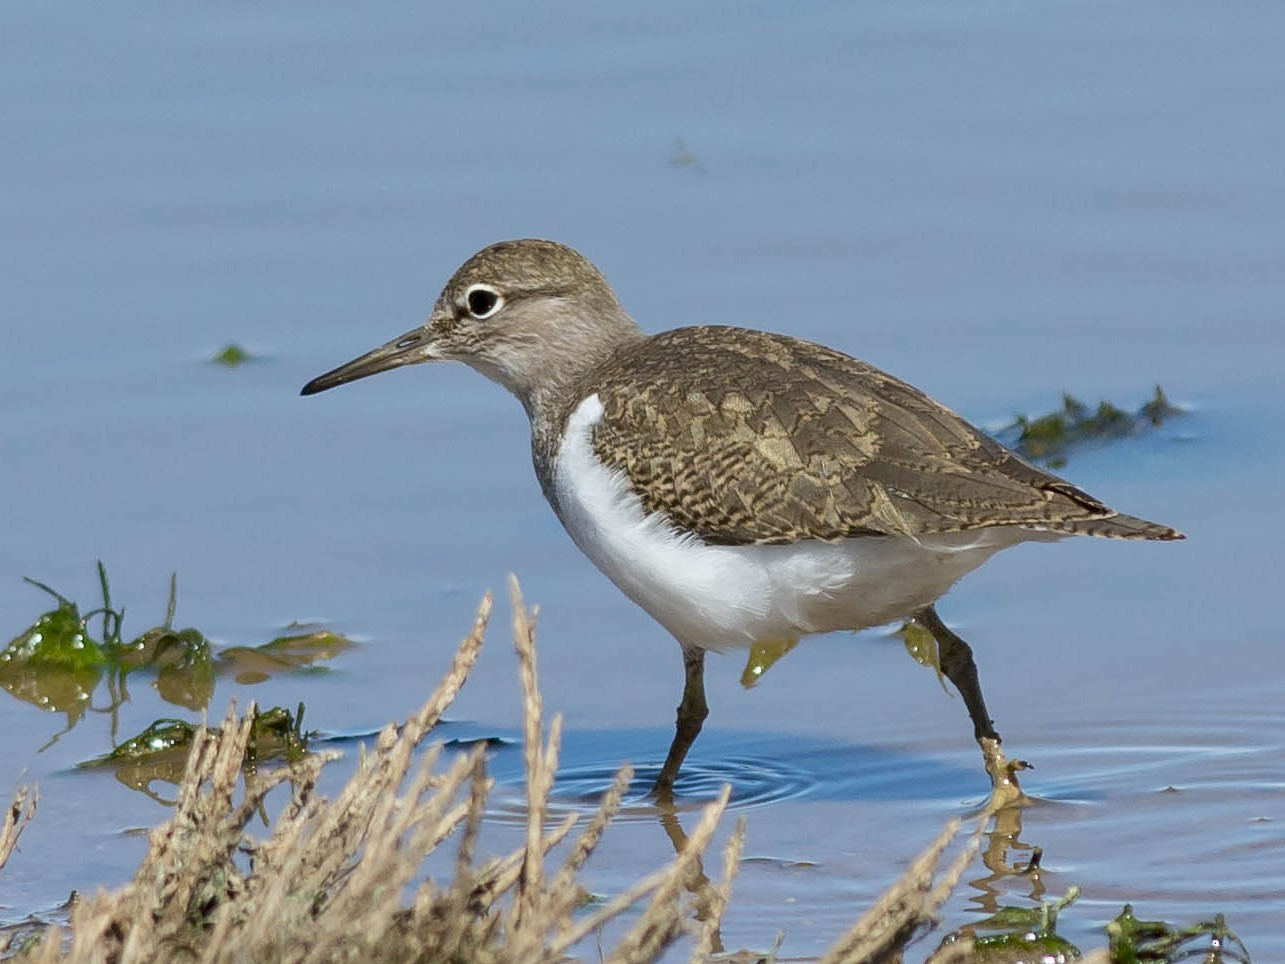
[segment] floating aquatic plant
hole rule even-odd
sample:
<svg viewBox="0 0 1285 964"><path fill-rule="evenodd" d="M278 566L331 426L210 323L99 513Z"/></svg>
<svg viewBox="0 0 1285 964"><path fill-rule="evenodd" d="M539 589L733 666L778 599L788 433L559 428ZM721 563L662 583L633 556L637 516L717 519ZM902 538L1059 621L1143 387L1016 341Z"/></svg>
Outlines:
<svg viewBox="0 0 1285 964"><path fill-rule="evenodd" d="M151 676L157 695L170 704L198 713L208 706L218 678L230 677L242 685L254 684L285 672L324 672L324 664L354 645L349 639L322 626L295 624L280 636L258 646L235 646L217 650L198 628L174 628L177 599L177 579L172 575L164 622L128 639L123 635L124 611L113 604L106 568L98 562L101 604L84 614L75 602L42 582L26 580L57 600L56 607L41 614L0 652L0 687L15 697L47 711L65 713L69 729L89 711L99 687L106 685L110 713L129 699L129 680L136 675Z"/></svg>
<svg viewBox="0 0 1285 964"><path fill-rule="evenodd" d="M1183 414L1183 410L1168 399L1161 387L1157 386L1152 397L1134 412L1130 413L1107 401L1101 401L1095 408L1064 392L1062 409L1034 418L1020 415L996 434L1000 440L1027 458L1059 468L1065 465L1069 453L1075 448L1089 443L1135 435L1161 426L1172 419Z"/></svg>
<svg viewBox="0 0 1285 964"><path fill-rule="evenodd" d="M210 363L230 368L234 368L256 359L255 355L236 343L229 343L209 358Z"/></svg>

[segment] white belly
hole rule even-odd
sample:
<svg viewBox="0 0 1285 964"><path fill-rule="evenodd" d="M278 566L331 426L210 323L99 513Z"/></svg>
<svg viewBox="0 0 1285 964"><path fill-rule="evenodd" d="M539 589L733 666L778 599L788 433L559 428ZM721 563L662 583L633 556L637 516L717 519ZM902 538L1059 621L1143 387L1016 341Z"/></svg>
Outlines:
<svg viewBox="0 0 1285 964"><path fill-rule="evenodd" d="M582 400L570 417L554 468L554 486L560 518L575 543L613 583L688 647L718 650L836 630L859 630L903 618L939 597L956 581L999 550L1025 540L1056 537L1018 528L994 528L913 539L898 537L860 537L834 543L814 541L768 546L715 546L682 532L659 513L647 514L624 473L604 466L594 454L589 434L604 412L597 395Z"/></svg>

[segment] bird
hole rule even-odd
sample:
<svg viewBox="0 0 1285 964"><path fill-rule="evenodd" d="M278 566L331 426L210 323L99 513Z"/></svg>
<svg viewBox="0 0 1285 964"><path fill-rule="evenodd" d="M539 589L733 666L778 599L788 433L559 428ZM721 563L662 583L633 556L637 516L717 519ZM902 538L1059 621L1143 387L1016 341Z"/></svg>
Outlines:
<svg viewBox="0 0 1285 964"><path fill-rule="evenodd" d="M684 684L670 747L650 792L671 803L683 762L709 714L703 679L706 653L764 646L782 651L806 636L914 620L937 640L939 668L961 694L995 792L1019 793L1015 773L1029 764L1007 759L984 700L972 649L939 618L934 605L958 580L1000 550L1025 542L1084 535L1131 540L1178 540L1185 536L1172 528L1118 512L1064 479L1038 468L915 387L840 351L784 334L720 325L696 325L647 335L624 309L601 271L575 249L551 240L523 239L496 242L472 255L451 276L422 325L308 382L300 394L310 395L387 370L432 361L461 361L510 391L529 416L534 470L543 494L575 545L624 593L676 639L683 658Z"/></svg>

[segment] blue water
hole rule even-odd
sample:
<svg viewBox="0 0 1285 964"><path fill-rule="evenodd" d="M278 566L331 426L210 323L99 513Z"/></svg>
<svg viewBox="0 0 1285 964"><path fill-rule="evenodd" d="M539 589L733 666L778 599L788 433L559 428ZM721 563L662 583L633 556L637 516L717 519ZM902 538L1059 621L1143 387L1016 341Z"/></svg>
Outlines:
<svg viewBox="0 0 1285 964"><path fill-rule="evenodd" d="M1027 786L1050 803L1024 814L1023 841L1044 848L1047 893L1078 885L1085 895L1062 929L1087 948L1126 899L1144 916L1189 922L1221 910L1261 961L1285 958L1285 736L1279 595L1285 288L1285 8L1271 4L1012 2L815 4L759 13L738 4L560 5L279 4L178 7L6 4L0 5L0 286L5 298L0 398L0 611L14 636L47 605L24 574L91 601L100 557L135 633L162 619L169 572L179 573L178 624L198 626L222 644L258 644L295 618L320 618L364 641L326 676L281 676L255 688L220 682L213 701L308 702L308 723L334 733L366 731L419 706L484 591L515 571L540 611L542 680L549 708L566 714L569 796L624 761L658 765L682 681L677 647L578 556L543 503L531 474L521 408L463 367L406 370L309 399L296 395L307 379L417 324L456 264L501 237L550 236L594 259L645 329L708 321L763 327L824 341L897 373L984 426L1057 406L1061 391L1136 407L1158 382L1191 413L1158 434L1077 454L1064 473L1113 505L1185 529L1190 541L1165 546L1078 542L1014 549L968 578L940 608L976 649L992 710L1011 750L1038 763ZM711 661L709 731L693 752L693 791L742 770L750 830L746 863L723 931L728 947L767 947L781 928L787 957L821 952L947 818L975 806L985 790L964 710L885 636L811 640L743 694L736 657ZM161 808L105 775L69 769L110 746L111 714L91 711L53 745L65 717L0 698L0 775L41 784L41 810L0 881L5 919L51 910L71 891L126 879ZM482 735L515 733L521 705L502 618L452 715ZM653 823L626 820L590 867L595 889L608 893L661 862L668 844ZM117 718L122 735L172 711L140 680ZM948 927L972 920L983 889L964 885L945 910ZM262 357L231 371L204 362L229 340ZM1027 881L997 883L1010 903L1029 897Z"/></svg>

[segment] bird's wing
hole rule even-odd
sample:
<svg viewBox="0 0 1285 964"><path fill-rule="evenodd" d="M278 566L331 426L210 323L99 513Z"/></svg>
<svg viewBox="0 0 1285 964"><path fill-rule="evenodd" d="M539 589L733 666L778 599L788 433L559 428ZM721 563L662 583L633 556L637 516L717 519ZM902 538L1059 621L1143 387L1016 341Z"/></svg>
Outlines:
<svg viewBox="0 0 1285 964"><path fill-rule="evenodd" d="M677 525L716 545L778 544L810 539L832 541L860 535L918 536L996 526L1022 526L1132 538L1176 538L1172 530L1121 515L1067 482L1035 468L915 388L867 364L821 346L780 335L719 327L696 327L657 334L597 370L586 389L597 392L605 412L593 431L593 451L602 462L625 472L647 510L663 512Z"/></svg>

